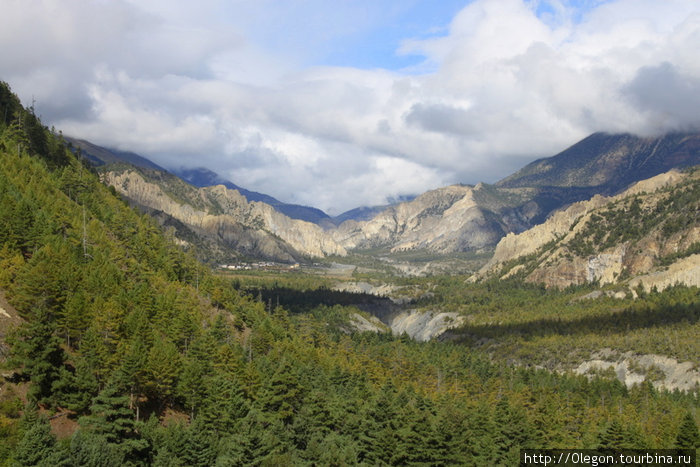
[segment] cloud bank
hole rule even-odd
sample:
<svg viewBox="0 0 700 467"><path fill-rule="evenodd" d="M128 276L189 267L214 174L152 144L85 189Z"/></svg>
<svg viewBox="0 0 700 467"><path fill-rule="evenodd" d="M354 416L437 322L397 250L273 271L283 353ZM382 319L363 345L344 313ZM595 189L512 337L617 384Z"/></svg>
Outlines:
<svg viewBox="0 0 700 467"><path fill-rule="evenodd" d="M412 194L451 183L495 182L536 157L551 155L595 131L628 132L647 135L700 128L700 4L695 0L526 1L520 0L477 0L465 3L441 28L415 32L395 44L396 57L413 57L409 66L365 66L351 62L339 65L335 50L373 50L362 37L375 37L409 9L428 8L431 2L388 0L384 2L215 1L193 2L154 1L5 0L0 18L0 79L9 82L26 103L34 99L44 121L62 131L110 147L138 152L169 168L206 166L246 188L270 194L284 201L312 205L334 213L362 205L382 204L390 197Z"/></svg>

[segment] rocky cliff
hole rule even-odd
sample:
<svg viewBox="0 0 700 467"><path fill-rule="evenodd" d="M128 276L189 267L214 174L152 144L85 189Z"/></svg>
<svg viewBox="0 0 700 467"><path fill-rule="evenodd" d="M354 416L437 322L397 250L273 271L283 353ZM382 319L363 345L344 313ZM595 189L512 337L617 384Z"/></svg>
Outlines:
<svg viewBox="0 0 700 467"><path fill-rule="evenodd" d="M387 208L370 220L365 222L345 221L334 233L334 239L347 249L386 247L393 251L399 251L413 249L426 249L442 253L478 249L494 244L504 233L508 227L495 214L481 206L475 198L476 187L453 185L424 193L411 201Z"/></svg>
<svg viewBox="0 0 700 467"><path fill-rule="evenodd" d="M569 285L596 282L603 284L627 281L632 288L641 283L647 290L653 287L663 288L676 282L700 286L700 271L696 254L700 243L700 170L685 172L671 171L637 183L619 195L608 197L598 195L587 201L576 203L553 215L545 222L519 234L509 234L498 243L494 255L475 278L493 275L504 278L519 274L532 282L542 282L549 286L564 287Z"/></svg>
<svg viewBox="0 0 700 467"><path fill-rule="evenodd" d="M189 228L197 235L201 235L221 248L233 250L243 255L280 261L298 261L303 257L320 257L330 255L345 255L346 251L318 226L308 222L289 218L263 202L249 202L238 191L228 189L222 185L200 188L193 187L174 176L159 171L121 167L112 169L103 173L103 180L131 201L150 210L162 213L180 222Z"/></svg>

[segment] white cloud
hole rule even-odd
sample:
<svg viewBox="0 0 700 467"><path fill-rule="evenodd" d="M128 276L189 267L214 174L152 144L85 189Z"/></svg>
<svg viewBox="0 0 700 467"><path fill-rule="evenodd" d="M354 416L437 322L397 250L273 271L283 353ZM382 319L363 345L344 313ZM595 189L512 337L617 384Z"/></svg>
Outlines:
<svg viewBox="0 0 700 467"><path fill-rule="evenodd" d="M404 71L307 66L333 53L333 43L366 30L378 11L378 2L253 2L213 0L198 3L165 1L5 0L0 21L0 79L7 80L26 102L34 96L39 114L66 133L90 139L97 143L138 152L167 167L207 165L248 189L265 192L286 201L312 205L337 212L364 204L382 204L387 197L419 192L448 183L494 181L536 157L550 155L594 131L657 132L698 127L697 109L700 86L700 4L694 0L621 0L578 2L533 0L474 0L453 18L444 35L425 39L406 38L398 53L423 55L425 62ZM390 9L404 8L404 2L389 2Z"/></svg>

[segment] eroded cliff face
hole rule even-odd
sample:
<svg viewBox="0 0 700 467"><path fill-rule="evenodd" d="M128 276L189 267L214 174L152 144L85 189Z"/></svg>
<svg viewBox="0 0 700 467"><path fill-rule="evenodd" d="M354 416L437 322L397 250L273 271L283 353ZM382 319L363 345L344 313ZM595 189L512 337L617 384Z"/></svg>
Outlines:
<svg viewBox="0 0 700 467"><path fill-rule="evenodd" d="M425 249L441 253L478 249L495 244L504 233L504 228L496 217L480 206L474 198L474 187L454 185L427 192L411 201L390 207L370 220L365 222L345 221L334 233L334 239L346 249L387 247L394 251L401 251L415 249Z"/></svg>
<svg viewBox="0 0 700 467"><path fill-rule="evenodd" d="M139 205L165 213L192 228L198 233L220 241L244 254L284 261L298 261L301 256L320 257L331 255L346 255L346 250L321 228L315 224L289 218L262 202L248 202L238 191L228 189L221 185L203 188L196 188L182 182L169 186L147 179L140 173L134 170L110 171L103 174L104 182L115 187L118 192Z"/></svg>
<svg viewBox="0 0 700 467"><path fill-rule="evenodd" d="M588 201L579 202L552 215L547 221L520 234L508 234L498 244L493 257L474 278L496 275L503 278L518 274L526 273L526 280L557 287L594 282L605 284L618 282L639 276L628 284L635 288L640 282L645 289L664 288L677 282L700 287L700 271L692 249L700 240L700 229L697 209L698 173L688 174L672 171L638 183L619 195L611 197L595 196ZM689 212L664 212L666 205L679 190L692 200L688 203ZM618 231L633 232L615 241L610 237ZM671 226L674 221L682 226L676 229Z"/></svg>

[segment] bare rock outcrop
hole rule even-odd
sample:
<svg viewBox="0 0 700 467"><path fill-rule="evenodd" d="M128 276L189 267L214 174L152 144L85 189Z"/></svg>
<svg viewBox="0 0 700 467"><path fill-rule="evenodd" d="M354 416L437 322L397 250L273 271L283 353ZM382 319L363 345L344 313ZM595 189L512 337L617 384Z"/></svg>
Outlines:
<svg viewBox="0 0 700 467"><path fill-rule="evenodd" d="M700 287L700 255L696 254L680 260L671 265L668 269L639 276L630 281L630 288L635 289L641 284L645 291L648 292L655 288L660 291L676 284L682 284Z"/></svg>
<svg viewBox="0 0 700 467"><path fill-rule="evenodd" d="M446 253L471 249L476 249L495 244L504 232L502 225L480 206L474 198L474 187L453 185L424 193L412 201L390 207L367 222L346 221L334 232L334 239L346 249L384 247L397 251L417 249L427 249L435 252Z"/></svg>
<svg viewBox="0 0 700 467"><path fill-rule="evenodd" d="M155 181L147 180L142 174L134 170L126 170L121 172L111 171L103 174L103 181L112 186L123 195L138 204L164 213L200 231L230 242L234 248L238 247L248 254L256 252L264 256L286 261L294 261L299 256L323 257L329 255L346 255L346 250L319 226L308 222L289 218L263 202L249 202L236 190L231 190L221 185L203 188L196 188L180 182L175 191Z"/></svg>
<svg viewBox="0 0 700 467"><path fill-rule="evenodd" d="M578 202L550 216L547 221L519 234L508 234L498 243L493 257L472 279L495 274L503 279L525 271L527 280L556 287L595 282L602 284L613 283L626 278L645 275L629 283L634 287L640 283L646 288L664 288L677 282L689 285L697 285L699 280L697 266L693 257L680 259L667 270L661 270L660 258L667 258L690 249L700 241L700 227L696 221L678 231L669 232L660 225L647 225L643 233L615 243L607 242L599 245L608 233L598 227L596 235L589 234L596 231L596 224L606 216L618 216L625 209L631 209L630 200L634 197L638 209L653 213L664 207L664 201L677 186L688 188L698 183L698 174L684 174L674 170L637 183L622 193L611 197L597 195L587 201ZM679 218L687 213L670 213ZM574 241L579 241L579 247L573 248ZM620 222L633 222L623 218ZM582 256L580 250L589 251ZM504 270L506 264L512 265Z"/></svg>
<svg viewBox="0 0 700 467"><path fill-rule="evenodd" d="M593 354L591 359L581 363L574 371L575 373L590 376L602 373L610 372L614 373L615 377L628 387L641 383L646 380L650 380L657 389L692 391L700 387L700 374L695 363L691 362L679 362L672 358L654 354L636 354L632 352L627 352L620 354L610 349L604 349Z"/></svg>

